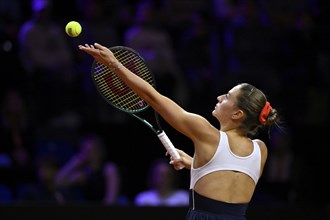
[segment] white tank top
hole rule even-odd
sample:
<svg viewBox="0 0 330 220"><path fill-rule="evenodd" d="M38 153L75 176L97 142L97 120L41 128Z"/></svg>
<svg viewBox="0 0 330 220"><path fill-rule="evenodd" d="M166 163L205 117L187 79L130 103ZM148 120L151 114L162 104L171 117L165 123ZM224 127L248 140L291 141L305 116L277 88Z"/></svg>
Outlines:
<svg viewBox="0 0 330 220"><path fill-rule="evenodd" d="M253 147L254 147L253 151L250 155L243 157L235 155L231 150L228 142L228 138L225 132L220 131L220 142L216 151L214 155L208 163L201 167L195 169L193 166L194 159L193 158L191 169L190 189L194 189L194 187L197 181L204 176L212 172L223 170L232 170L241 172L246 174L252 178L256 185L260 177L261 161L261 154L259 146L257 142L253 140Z"/></svg>

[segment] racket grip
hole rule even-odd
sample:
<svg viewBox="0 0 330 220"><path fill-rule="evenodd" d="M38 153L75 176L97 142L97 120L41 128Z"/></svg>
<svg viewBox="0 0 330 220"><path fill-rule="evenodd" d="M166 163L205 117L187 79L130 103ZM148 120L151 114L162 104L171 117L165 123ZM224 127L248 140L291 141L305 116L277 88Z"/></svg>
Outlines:
<svg viewBox="0 0 330 220"><path fill-rule="evenodd" d="M174 146L166 134L165 131L163 131L157 135L160 140L164 146L171 156L175 159L179 159L180 157L180 156L178 152L175 148ZM182 164L181 163L179 168L182 169L184 168L184 165Z"/></svg>

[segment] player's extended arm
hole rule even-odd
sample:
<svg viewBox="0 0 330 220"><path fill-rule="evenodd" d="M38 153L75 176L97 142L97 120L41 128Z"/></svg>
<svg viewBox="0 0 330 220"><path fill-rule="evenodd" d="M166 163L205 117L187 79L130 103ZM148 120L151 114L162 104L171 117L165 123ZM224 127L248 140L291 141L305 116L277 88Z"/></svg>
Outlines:
<svg viewBox="0 0 330 220"><path fill-rule="evenodd" d="M85 44L84 46L79 44L79 49L89 54L97 61L113 69L113 70L124 83L128 86L140 97L144 100L156 111L174 128L185 135L194 140L202 138L208 139L209 132L207 130L213 127L204 118L186 111L170 99L160 94L155 88L138 76L134 74L128 69L121 65L109 48L103 46L97 43L91 45Z"/></svg>

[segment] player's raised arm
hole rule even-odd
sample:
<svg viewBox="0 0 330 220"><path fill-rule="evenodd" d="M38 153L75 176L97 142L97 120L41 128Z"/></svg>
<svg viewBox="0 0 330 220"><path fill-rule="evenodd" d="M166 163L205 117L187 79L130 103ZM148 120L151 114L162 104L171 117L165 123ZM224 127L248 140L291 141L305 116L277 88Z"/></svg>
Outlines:
<svg viewBox="0 0 330 220"><path fill-rule="evenodd" d="M192 139L196 139L198 137L204 136L205 132L207 133L207 129L214 129L203 117L187 112L172 100L165 96L161 94L152 86L144 80L123 66L116 58L113 53L110 49L99 44L97 43L91 45L86 44L84 45L79 45L79 49L89 54L97 61L107 66L113 70L135 93L149 104L156 111L173 127L180 132ZM205 127L205 129L198 129L202 127Z"/></svg>

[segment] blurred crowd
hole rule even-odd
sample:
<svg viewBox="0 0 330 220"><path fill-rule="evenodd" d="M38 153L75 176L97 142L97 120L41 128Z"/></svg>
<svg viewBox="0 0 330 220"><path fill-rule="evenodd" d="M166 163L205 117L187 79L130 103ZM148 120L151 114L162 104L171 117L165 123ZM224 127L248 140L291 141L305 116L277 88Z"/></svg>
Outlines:
<svg viewBox="0 0 330 220"><path fill-rule="evenodd" d="M0 99L0 203L33 202L47 202L61 204L69 202L100 202L111 205L146 204L171 205L172 200L154 196L162 194L146 191L156 188L150 181L153 171L147 172L159 158L165 157L165 150L157 138L141 123L108 105L98 94L90 76L92 59L78 50L77 45L98 42L109 47L122 45L134 48L142 55L155 75L159 91L172 98L189 111L201 114L212 121L211 112L216 102L213 97L225 93L236 83L248 82L262 89L270 98L270 102L280 111L286 124L284 130L272 132L271 136L261 134L269 146L269 160L253 202L265 204L291 204L306 203L329 204L329 178L325 178L328 147L323 140L328 130L329 117L330 59L330 25L329 20L330 4L325 0L148 0L68 0L64 2L47 0L0 0L0 58L1 62ZM185 190L189 185L189 171L181 171L179 176L170 174L176 183L163 192L182 202L174 205L187 205ZM70 20L81 22L82 34L75 38L68 37L63 29ZM191 144L164 124L174 144L181 148L193 150ZM149 198L136 198L143 190Z"/></svg>

